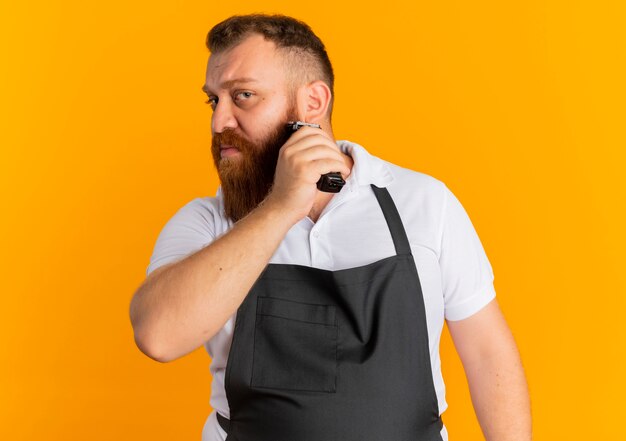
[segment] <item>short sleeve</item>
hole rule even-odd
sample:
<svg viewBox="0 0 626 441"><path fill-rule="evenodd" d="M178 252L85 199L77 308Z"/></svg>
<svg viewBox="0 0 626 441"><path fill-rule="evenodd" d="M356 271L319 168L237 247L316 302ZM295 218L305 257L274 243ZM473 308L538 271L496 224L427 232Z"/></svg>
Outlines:
<svg viewBox="0 0 626 441"><path fill-rule="evenodd" d="M496 295L493 283L494 277L491 265L476 231L466 211L454 194L445 186L442 216L440 266L442 274L442 284L445 316L446 320L455 321L469 317L487 305Z"/></svg>
<svg viewBox="0 0 626 441"><path fill-rule="evenodd" d="M150 261L146 271L146 276L158 267L181 259L201 249L213 241L215 237L214 228L214 218L211 212L204 203L202 198L196 198L188 203L178 210L162 229L156 241Z"/></svg>

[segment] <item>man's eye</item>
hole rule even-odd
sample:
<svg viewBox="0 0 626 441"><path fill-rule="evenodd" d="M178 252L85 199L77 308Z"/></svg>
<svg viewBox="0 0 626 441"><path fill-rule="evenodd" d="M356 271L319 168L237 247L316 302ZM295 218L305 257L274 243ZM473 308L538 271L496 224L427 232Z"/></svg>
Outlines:
<svg viewBox="0 0 626 441"><path fill-rule="evenodd" d="M254 94L251 92L247 91L244 91L236 93L235 98L235 100L241 99L245 99L244 100L249 98Z"/></svg>
<svg viewBox="0 0 626 441"><path fill-rule="evenodd" d="M210 98L204 103L211 105L212 108L214 109L217 103L217 99L215 98Z"/></svg>

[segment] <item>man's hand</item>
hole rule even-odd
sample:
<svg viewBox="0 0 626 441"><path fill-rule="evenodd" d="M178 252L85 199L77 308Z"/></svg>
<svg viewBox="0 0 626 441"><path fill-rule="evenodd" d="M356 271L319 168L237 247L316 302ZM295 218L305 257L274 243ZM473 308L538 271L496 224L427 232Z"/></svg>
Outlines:
<svg viewBox="0 0 626 441"><path fill-rule="evenodd" d="M494 299L480 311L464 320L447 322L450 333L465 370L475 411L484 435L487 441L530 441L532 436L530 400L526 381L520 357L512 334L501 312L496 299Z"/></svg>
<svg viewBox="0 0 626 441"><path fill-rule="evenodd" d="M340 172L345 179L350 173L350 169L346 164L343 155L329 134L320 129L309 127L303 127L294 133L280 150L272 190L264 202L278 208L292 218L294 223L305 217L310 212L318 192L316 184L322 174L333 172Z"/></svg>

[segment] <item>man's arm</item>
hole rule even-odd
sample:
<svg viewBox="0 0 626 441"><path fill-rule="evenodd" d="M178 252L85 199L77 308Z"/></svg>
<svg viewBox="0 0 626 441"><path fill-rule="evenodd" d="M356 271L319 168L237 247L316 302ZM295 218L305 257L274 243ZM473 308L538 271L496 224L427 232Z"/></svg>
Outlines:
<svg viewBox="0 0 626 441"><path fill-rule="evenodd" d="M450 333L465 370L475 411L484 435L487 441L528 441L532 439L530 400L524 372L518 350L513 337L495 298L480 311L466 319L447 322Z"/></svg>
<svg viewBox="0 0 626 441"><path fill-rule="evenodd" d="M277 210L262 204L238 223L228 232L197 252L179 261L158 268L150 274L133 296L130 306L130 318L134 331L136 344L146 355L158 361L167 362L178 358L194 350L215 335L239 306L273 254L292 224Z"/></svg>
<svg viewBox="0 0 626 441"><path fill-rule="evenodd" d="M181 260L161 267L153 271L135 293L130 303L130 317L137 346L149 357L162 362L172 361L196 349L215 335L238 308L291 227L310 212L318 192L315 184L321 174L338 170L345 178L351 173L333 139L321 130L305 127L297 131L280 150L272 191L260 205L233 226L230 230L207 246Z"/></svg>

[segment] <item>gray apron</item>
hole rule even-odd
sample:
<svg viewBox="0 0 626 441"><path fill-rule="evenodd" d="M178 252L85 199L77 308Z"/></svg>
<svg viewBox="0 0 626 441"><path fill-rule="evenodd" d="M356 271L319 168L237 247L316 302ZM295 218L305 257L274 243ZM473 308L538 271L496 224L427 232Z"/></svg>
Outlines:
<svg viewBox="0 0 626 441"><path fill-rule="evenodd" d="M424 300L416 267L399 213L387 189L372 186L392 236L397 255L362 266L335 271L290 264L268 264L238 309L225 375L225 389L230 411L230 421L218 413L217 418L222 428L228 433L227 441L440 441L442 425L432 376Z"/></svg>

